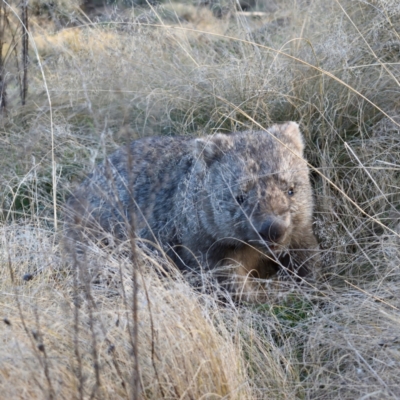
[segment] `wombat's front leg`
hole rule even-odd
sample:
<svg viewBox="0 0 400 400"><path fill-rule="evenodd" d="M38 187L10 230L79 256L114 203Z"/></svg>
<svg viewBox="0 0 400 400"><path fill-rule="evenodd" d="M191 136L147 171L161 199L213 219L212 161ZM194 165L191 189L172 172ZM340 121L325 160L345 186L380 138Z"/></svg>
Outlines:
<svg viewBox="0 0 400 400"><path fill-rule="evenodd" d="M245 245L237 249L233 250L225 257L219 270L225 271L223 283L228 285L229 290L235 300L256 303L266 303L269 299L268 292L278 288L278 282L268 278L272 278L280 268L273 256L268 255L249 245Z"/></svg>
<svg viewBox="0 0 400 400"><path fill-rule="evenodd" d="M229 273L229 277L224 281L228 282L229 288L235 299L255 303L266 303L272 296L272 292L278 290L282 286L276 278L278 271L281 271L287 276L298 282L307 276L314 279L318 278L320 263L318 244L314 235L310 234L303 237L301 242L293 243L297 247L290 250L288 254L278 259L273 254L266 254L259 250L251 246L244 246L230 252L225 258L223 264Z"/></svg>

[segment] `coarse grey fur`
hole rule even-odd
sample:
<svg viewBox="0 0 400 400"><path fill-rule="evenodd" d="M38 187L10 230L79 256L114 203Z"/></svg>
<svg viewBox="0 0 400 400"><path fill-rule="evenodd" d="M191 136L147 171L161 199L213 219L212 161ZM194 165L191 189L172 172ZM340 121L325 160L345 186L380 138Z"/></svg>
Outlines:
<svg viewBox="0 0 400 400"><path fill-rule="evenodd" d="M296 123L290 122L282 125L275 125L264 131L252 131L222 134L200 138L186 137L153 137L140 139L120 148L95 169L67 201L66 234L69 249L80 237L79 232L84 231L87 236L98 243L110 244L110 237L115 242L126 240L132 215L137 236L145 240L160 244L181 270L223 270L223 266L234 265L234 272L228 275L237 282L230 288L236 293L240 291L238 283L245 286L247 300L261 299L248 277L268 278L280 269L301 278L318 263L316 259L318 246L312 230L313 201L307 164L303 157L303 138Z"/></svg>

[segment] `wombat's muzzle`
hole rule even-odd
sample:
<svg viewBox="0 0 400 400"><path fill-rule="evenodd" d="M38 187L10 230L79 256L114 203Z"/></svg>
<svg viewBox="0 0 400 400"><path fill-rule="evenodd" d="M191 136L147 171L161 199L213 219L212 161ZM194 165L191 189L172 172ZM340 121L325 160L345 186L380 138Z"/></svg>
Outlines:
<svg viewBox="0 0 400 400"><path fill-rule="evenodd" d="M268 243L274 244L278 244L282 242L282 241L285 236L287 230L287 226L284 222L279 219L275 218L268 218L262 225L260 230L258 232L262 239Z"/></svg>

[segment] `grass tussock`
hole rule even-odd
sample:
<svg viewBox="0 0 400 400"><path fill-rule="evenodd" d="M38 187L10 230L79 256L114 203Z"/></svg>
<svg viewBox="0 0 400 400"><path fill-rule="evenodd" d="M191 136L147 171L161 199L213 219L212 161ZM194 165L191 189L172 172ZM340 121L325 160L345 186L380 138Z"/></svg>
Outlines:
<svg viewBox="0 0 400 400"><path fill-rule="evenodd" d="M16 10L1 8L0 20L10 22L2 39L0 84L7 101L0 118L1 212L0 233L0 301L2 311L0 381L1 394L7 398L132 398L138 388L141 398L201 399L330 398L398 399L400 358L399 330L400 232L399 118L400 8L396 1L315 1L309 3L293 1L274 2L255 18L229 8L220 16L209 8L184 2L166 2L160 5L104 7L98 14L80 10L78 3L36 2L31 8L27 104L21 107L19 46L13 36L21 33ZM72 261L61 252L63 203L70 192L105 154L132 139L149 135L196 135L259 128L279 121L299 120L306 142L316 200L315 229L320 242L323 263L321 279L311 286L289 288L272 295L269 305L235 304L212 293L200 293L175 272L165 279L159 272L166 262L144 248L137 248L137 311L133 311L132 262L123 254L103 254L99 248L85 267L105 266L95 280L79 282L71 271ZM138 351L139 384L135 388L135 347ZM134 325L138 327L138 340L134 340Z"/></svg>

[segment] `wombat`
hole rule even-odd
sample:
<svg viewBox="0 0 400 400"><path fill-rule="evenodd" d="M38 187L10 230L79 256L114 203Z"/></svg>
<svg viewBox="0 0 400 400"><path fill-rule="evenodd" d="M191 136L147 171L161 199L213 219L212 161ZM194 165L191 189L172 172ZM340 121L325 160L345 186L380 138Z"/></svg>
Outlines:
<svg viewBox="0 0 400 400"><path fill-rule="evenodd" d="M136 235L146 242L158 243L182 271L214 271L221 282L230 282L229 287L235 296L242 295L245 300L261 299L259 281L250 278L268 278L279 272L300 279L317 265L318 245L312 230L313 199L307 163L303 157L304 142L297 123L289 122L281 125L274 125L264 131L251 131L221 134L198 138L190 137L151 137L139 139L119 149L96 168L71 196L67 202L67 238L70 243L79 240L78 230L85 231L86 236L104 245L110 244L110 237L114 242L125 241L133 218Z"/></svg>

